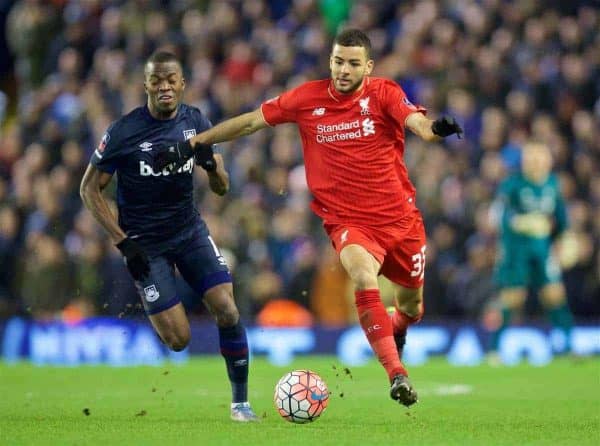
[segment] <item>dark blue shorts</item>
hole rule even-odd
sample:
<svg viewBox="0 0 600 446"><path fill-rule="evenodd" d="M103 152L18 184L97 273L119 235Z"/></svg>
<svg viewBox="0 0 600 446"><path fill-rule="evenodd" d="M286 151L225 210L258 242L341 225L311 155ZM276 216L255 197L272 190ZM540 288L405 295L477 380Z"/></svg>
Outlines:
<svg viewBox="0 0 600 446"><path fill-rule="evenodd" d="M175 237L168 243L169 247L158 255L150 256L150 274L144 281L135 281L135 284L147 314L156 314L174 306L181 301L176 293L175 268L176 266L183 278L198 295L202 297L207 290L219 284L233 282L227 263L209 234L199 227L190 234L180 237Z"/></svg>

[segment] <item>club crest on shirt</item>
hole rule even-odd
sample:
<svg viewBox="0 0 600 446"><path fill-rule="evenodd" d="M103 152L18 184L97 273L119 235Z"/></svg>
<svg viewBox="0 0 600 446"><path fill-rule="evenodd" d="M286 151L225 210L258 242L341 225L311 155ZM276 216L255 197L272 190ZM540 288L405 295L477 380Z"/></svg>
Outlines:
<svg viewBox="0 0 600 446"><path fill-rule="evenodd" d="M191 138L196 135L196 130L194 129L186 129L188 130L183 130L184 139L187 140Z"/></svg>
<svg viewBox="0 0 600 446"><path fill-rule="evenodd" d="M154 284L144 288L144 292L146 300L149 302L153 302L157 300L160 296L160 295L155 285Z"/></svg>
<svg viewBox="0 0 600 446"><path fill-rule="evenodd" d="M370 115L369 105L370 97L367 97L359 100L359 104L361 108L361 115Z"/></svg>

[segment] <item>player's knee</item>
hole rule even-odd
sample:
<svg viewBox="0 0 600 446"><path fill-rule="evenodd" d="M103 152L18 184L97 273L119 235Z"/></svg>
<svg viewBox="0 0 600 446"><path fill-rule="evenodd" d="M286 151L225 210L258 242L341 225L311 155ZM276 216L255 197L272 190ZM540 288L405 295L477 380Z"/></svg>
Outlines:
<svg viewBox="0 0 600 446"><path fill-rule="evenodd" d="M218 327L227 327L234 326L238 322L239 318L239 311L235 305L227 305L215 312L215 317Z"/></svg>
<svg viewBox="0 0 600 446"><path fill-rule="evenodd" d="M543 303L546 308L553 308L558 307L564 304L566 300L566 293L564 287L560 284L550 284L543 288L541 294L540 292L540 297Z"/></svg>
<svg viewBox="0 0 600 446"><path fill-rule="evenodd" d="M398 302L398 308L404 313L412 318L416 318L421 316L423 311L423 300L421 295L415 295Z"/></svg>
<svg viewBox="0 0 600 446"><path fill-rule="evenodd" d="M177 352L181 351L186 348L189 343L190 339L190 335L189 331L187 332L183 331L181 332L174 332L167 335L163 336L163 339L168 348L173 351Z"/></svg>
<svg viewBox="0 0 600 446"><path fill-rule="evenodd" d="M359 290L371 289L378 288L378 284L377 279L372 273L366 270L358 269L351 272L350 276L355 288Z"/></svg>

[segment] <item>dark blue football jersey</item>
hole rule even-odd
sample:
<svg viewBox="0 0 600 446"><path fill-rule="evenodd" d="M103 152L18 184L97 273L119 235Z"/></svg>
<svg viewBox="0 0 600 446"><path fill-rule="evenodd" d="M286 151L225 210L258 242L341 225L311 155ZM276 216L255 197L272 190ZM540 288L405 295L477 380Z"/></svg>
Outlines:
<svg viewBox="0 0 600 446"><path fill-rule="evenodd" d="M147 106L139 107L111 124L91 158L91 164L101 171L117 175L117 203L119 211L119 224L128 236L138 241L152 253L161 250L165 241L182 232L191 230L192 225L201 224L206 232L206 227L194 205L193 194L193 178L194 158L189 159L186 164L172 174L166 170L155 172L152 167L156 149L174 141L183 141L211 127L211 123L197 108L184 104L180 104L176 116L169 120L158 120L151 116Z"/></svg>

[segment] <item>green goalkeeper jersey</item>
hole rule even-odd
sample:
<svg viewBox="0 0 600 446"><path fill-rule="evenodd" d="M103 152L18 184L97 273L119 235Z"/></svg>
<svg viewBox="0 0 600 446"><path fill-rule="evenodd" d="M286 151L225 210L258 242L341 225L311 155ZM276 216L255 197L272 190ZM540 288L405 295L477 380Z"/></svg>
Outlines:
<svg viewBox="0 0 600 446"><path fill-rule="evenodd" d="M501 217L500 230L501 238L506 241L525 242L544 242L548 243L557 235L563 232L567 226L567 215L564 202L560 190L558 179L554 174L550 174L544 183L537 184L530 181L519 172L506 178L499 187L496 203ZM542 221L548 222L548 224L539 223Z"/></svg>
<svg viewBox="0 0 600 446"><path fill-rule="evenodd" d="M533 285L540 286L560 280L560 269L551 252L552 240L567 228L567 216L564 201L560 192L558 180L555 175L550 175L544 183L538 184L532 182L519 173L506 178L500 186L495 203L496 216L499 217L500 235L495 275L497 283L501 286L520 286Z"/></svg>

